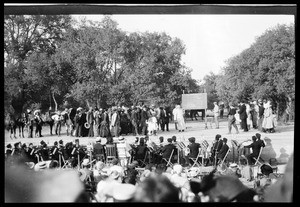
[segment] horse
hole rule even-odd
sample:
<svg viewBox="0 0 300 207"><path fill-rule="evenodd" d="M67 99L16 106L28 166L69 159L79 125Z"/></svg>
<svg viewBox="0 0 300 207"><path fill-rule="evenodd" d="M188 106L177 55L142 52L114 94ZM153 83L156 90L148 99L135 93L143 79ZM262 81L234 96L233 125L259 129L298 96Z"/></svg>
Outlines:
<svg viewBox="0 0 300 207"><path fill-rule="evenodd" d="M10 138L13 139L12 136L13 134L15 139L16 137L17 139L16 134L16 128L17 128L15 116L11 113L10 113L6 115L5 120L5 124L6 128L10 133Z"/></svg>
<svg viewBox="0 0 300 207"><path fill-rule="evenodd" d="M50 135L53 135L52 131L54 123L54 121L51 116L50 113L51 112L46 112L46 114L42 114L42 118L43 122L48 124L50 127Z"/></svg>
<svg viewBox="0 0 300 207"><path fill-rule="evenodd" d="M25 113L21 113L16 120L16 126L19 130L18 129L19 133L19 134L20 139L22 134L22 138L25 138L24 133L24 129L26 125L26 115Z"/></svg>

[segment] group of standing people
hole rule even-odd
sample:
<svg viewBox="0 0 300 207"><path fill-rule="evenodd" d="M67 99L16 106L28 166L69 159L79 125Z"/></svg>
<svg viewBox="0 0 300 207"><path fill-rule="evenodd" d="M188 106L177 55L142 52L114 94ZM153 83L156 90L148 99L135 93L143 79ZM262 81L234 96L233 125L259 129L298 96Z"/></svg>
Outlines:
<svg viewBox="0 0 300 207"><path fill-rule="evenodd" d="M234 106L233 103L229 103L228 116L228 125L229 135L231 132L233 126L238 134L239 130L236 124L240 123L240 129L246 132L251 128L256 129L261 132L271 133L275 132L275 128L277 124L276 121L276 115L273 113L271 101L263 100L259 99L260 100L247 103L246 101L241 101L238 106Z"/></svg>

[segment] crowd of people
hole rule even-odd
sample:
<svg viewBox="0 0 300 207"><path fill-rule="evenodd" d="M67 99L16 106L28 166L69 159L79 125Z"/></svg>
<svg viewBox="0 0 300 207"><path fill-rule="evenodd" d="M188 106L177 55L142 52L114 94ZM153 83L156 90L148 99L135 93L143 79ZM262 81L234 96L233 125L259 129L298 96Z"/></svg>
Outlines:
<svg viewBox="0 0 300 207"><path fill-rule="evenodd" d="M249 188L240 180L248 175L235 163L229 162L227 158L229 148L226 138L217 133L213 142L210 146L206 140L198 144L195 137L190 137L188 145L176 140L176 136L172 136L165 141L162 135L156 143L147 136L137 137L135 141L130 144L123 136L113 139L108 139L109 142L102 144L102 138L96 138L94 143L81 146L77 137L74 142L69 142L64 145L63 140L55 141L51 147L42 140L39 146L33 146L32 142L27 146L20 142L14 143L14 148L8 144L5 157L7 170L15 166L25 166L27 170L38 173L52 169L61 170L72 169L76 171L85 188L84 194L76 201L89 202L235 202L260 202L264 200L264 190L278 179L274 174L271 166L265 163L260 167L261 171L260 179L255 180L255 187ZM264 141L259 139L261 134L257 133L252 139L252 143L243 147L252 149L252 153L246 154L247 166L252 164L259 155L259 151L264 145ZM117 153L111 157L108 147L114 147ZM207 167L211 167L209 171L202 171ZM246 179L255 179L253 175ZM214 188L222 188L217 190Z"/></svg>
<svg viewBox="0 0 300 207"><path fill-rule="evenodd" d="M68 136L81 137L117 137L130 134L139 136L142 135L156 135L158 130L165 131L169 131L169 124L171 120L174 120L176 128L180 132L185 130L184 110L178 104L172 111L166 107L156 107L153 105L147 106L143 104L137 106L133 106L129 108L124 106L120 107L114 106L106 109L104 108L90 107L87 109L80 107L76 108L66 108L62 111L52 111L50 110L43 114L42 114L40 109L34 110L35 111L29 109L16 118L10 113L6 118L6 125L10 132L10 139L16 138L16 129L19 128L19 137L25 137L24 130L27 131L28 138L39 137L43 137L42 132L42 126L47 123L50 127L50 135L53 135L53 128L55 128L55 135L59 136L61 135L62 127L65 127ZM34 125L36 129L34 134Z"/></svg>
<svg viewBox="0 0 300 207"><path fill-rule="evenodd" d="M231 134L232 128L233 126L237 134L239 132L238 124L240 126L240 130L247 132L251 129L256 129L260 132L269 133L274 133L277 125L277 117L273 108L271 101L266 99L258 99L258 101L246 101L244 100L239 102L238 105L234 105L232 102L229 102L228 107L228 133ZM224 109L223 102L221 105L214 101L214 106L213 110L215 125L218 130L219 127L219 118L223 117Z"/></svg>

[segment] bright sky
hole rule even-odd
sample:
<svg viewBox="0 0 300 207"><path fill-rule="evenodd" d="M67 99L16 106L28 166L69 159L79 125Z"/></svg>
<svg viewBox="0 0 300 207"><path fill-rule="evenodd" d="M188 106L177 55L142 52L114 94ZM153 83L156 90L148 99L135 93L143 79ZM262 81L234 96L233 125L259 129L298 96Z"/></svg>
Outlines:
<svg viewBox="0 0 300 207"><path fill-rule="evenodd" d="M172 37L177 37L182 40L186 48L186 53L182 59L183 63L188 67L192 69L192 79L201 80L211 72L218 74L225 65L225 61L231 57L236 55L248 48L255 42L255 38L263 34L266 30L279 24L287 24L294 23L294 15L196 15L182 14L180 15L112 15L112 19L118 22L120 30L131 32L164 32ZM85 15L88 20L101 21L104 15ZM72 15L77 19L80 15Z"/></svg>

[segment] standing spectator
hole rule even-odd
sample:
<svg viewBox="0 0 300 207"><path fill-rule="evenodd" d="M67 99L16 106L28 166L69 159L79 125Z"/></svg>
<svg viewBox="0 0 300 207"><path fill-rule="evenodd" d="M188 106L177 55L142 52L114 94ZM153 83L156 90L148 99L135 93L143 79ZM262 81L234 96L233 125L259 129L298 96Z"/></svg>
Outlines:
<svg viewBox="0 0 300 207"><path fill-rule="evenodd" d="M82 109L80 106L78 109L77 107L75 118L74 116L75 130L75 136L77 137L81 137L81 133L82 129L81 128L82 126L80 124L80 119L82 115Z"/></svg>
<svg viewBox="0 0 300 207"><path fill-rule="evenodd" d="M34 119L34 115L31 109L27 109L26 120L26 124L28 127L28 138L33 138L33 131Z"/></svg>
<svg viewBox="0 0 300 207"><path fill-rule="evenodd" d="M219 119L218 121L219 115L219 107L217 103L218 102L214 102L214 110L213 108L214 117L216 128L217 129L219 129Z"/></svg>
<svg viewBox="0 0 300 207"><path fill-rule="evenodd" d="M120 127L120 116L118 111L116 107L113 107L112 111L113 113L112 115L110 129L111 127L111 132L113 132L113 136L118 137L119 137Z"/></svg>
<svg viewBox="0 0 300 207"><path fill-rule="evenodd" d="M110 137L111 135L109 128L109 115L107 111L107 109L103 109L103 112L101 116L100 131L100 137Z"/></svg>
<svg viewBox="0 0 300 207"><path fill-rule="evenodd" d="M258 128L258 120L259 106L257 105L257 101L252 101L254 102L250 105L252 110L251 109L252 115L252 120L253 128L256 129Z"/></svg>
<svg viewBox="0 0 300 207"><path fill-rule="evenodd" d="M41 112L40 110L36 110L34 113L35 117L36 129L35 133L35 137L43 137L41 133L42 131L43 120L42 120L41 116Z"/></svg>
<svg viewBox="0 0 300 207"><path fill-rule="evenodd" d="M246 110L247 118L246 123L247 121L247 129L250 130L250 128L252 125L252 114L251 110L252 110L249 103L244 104L246 105Z"/></svg>
<svg viewBox="0 0 300 207"><path fill-rule="evenodd" d="M89 109L87 113L86 114L86 122L90 125L88 133L88 137L94 137L94 111L92 107L89 107Z"/></svg>
<svg viewBox="0 0 300 207"><path fill-rule="evenodd" d="M223 119L224 111L225 105L224 107L224 102L221 101L219 104L220 115L220 119Z"/></svg>
<svg viewBox="0 0 300 207"><path fill-rule="evenodd" d="M177 104L174 112L173 110L174 120L177 124L177 129L178 127L179 132L184 132L185 128L186 128L185 124L184 115L184 111L179 104L178 105Z"/></svg>
<svg viewBox="0 0 300 207"><path fill-rule="evenodd" d="M131 119L132 126L133 130L132 128L133 134L135 136L139 136L138 127L139 122L138 124L138 118L137 107L134 106L133 108L132 106Z"/></svg>
<svg viewBox="0 0 300 207"><path fill-rule="evenodd" d="M262 124L264 117L264 111L263 102L260 98L258 101L258 130L262 132Z"/></svg>
<svg viewBox="0 0 300 207"><path fill-rule="evenodd" d="M141 130L141 134L143 135L147 135L147 123L146 123L149 117L148 118L147 107L145 106L143 106L141 113L140 126Z"/></svg>
<svg viewBox="0 0 300 207"><path fill-rule="evenodd" d="M62 116L60 111L57 111L55 115L52 116L53 121L54 119L55 127L55 134L59 136L60 136L61 132L61 128L63 120L63 116Z"/></svg>
<svg viewBox="0 0 300 207"><path fill-rule="evenodd" d="M272 106L270 101L268 101L265 105L264 113L264 117L262 125L263 130L268 133L271 133L275 132L274 127L274 119L272 111Z"/></svg>
<svg viewBox="0 0 300 207"><path fill-rule="evenodd" d="M228 124L229 134L231 134L232 126L236 129L236 133L238 134L239 133L238 128L236 124L236 120L235 116L236 112L236 109L230 101L229 105L228 120Z"/></svg>
<svg viewBox="0 0 300 207"><path fill-rule="evenodd" d="M95 107L94 114L94 128L96 132L96 136L99 137L100 135L100 125L101 121L102 109L97 109L99 108Z"/></svg>
<svg viewBox="0 0 300 207"><path fill-rule="evenodd" d="M240 105L239 112L238 112L240 116L241 122L241 127L244 131L245 132L249 131L248 130L247 125L247 118L246 105L244 103L246 102L242 101L241 100Z"/></svg>

